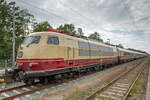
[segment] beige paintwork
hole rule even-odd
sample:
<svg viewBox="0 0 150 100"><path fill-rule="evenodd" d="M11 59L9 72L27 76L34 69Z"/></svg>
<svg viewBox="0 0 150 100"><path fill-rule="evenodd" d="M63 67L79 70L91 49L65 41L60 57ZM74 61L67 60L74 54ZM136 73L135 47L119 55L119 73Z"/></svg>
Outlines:
<svg viewBox="0 0 150 100"><path fill-rule="evenodd" d="M74 37L68 35L60 34L62 33L48 32L36 32L38 33L33 33L30 35L28 36L41 36L41 38L39 44L32 44L28 47L25 45L21 45L21 48L23 49L18 48L20 49L18 50L23 52L23 57L21 58L17 58L20 59L41 59L58 58L64 58L65 60L72 59L88 59L92 58L90 59L103 58L108 58L108 57L110 58L110 56L93 56L92 57L86 56L79 56L78 53L79 55L78 45L78 41L82 41L86 42L89 40L86 40ZM59 45L53 45L47 44L48 35L49 36L57 36L59 39ZM112 57L116 57L118 55L117 51L115 47L108 46L104 44L96 42L90 41L94 44L101 45L113 48L114 54L114 56L111 56Z"/></svg>

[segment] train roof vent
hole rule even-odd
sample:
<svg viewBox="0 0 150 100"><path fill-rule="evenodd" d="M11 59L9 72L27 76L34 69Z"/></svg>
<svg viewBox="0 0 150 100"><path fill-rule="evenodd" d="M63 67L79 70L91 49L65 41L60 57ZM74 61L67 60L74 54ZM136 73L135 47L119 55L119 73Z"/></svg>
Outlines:
<svg viewBox="0 0 150 100"><path fill-rule="evenodd" d="M79 38L86 38L88 37L78 35L72 34L68 32L66 32L62 30L58 30L50 28L47 28L46 31L56 32L59 33L71 36Z"/></svg>

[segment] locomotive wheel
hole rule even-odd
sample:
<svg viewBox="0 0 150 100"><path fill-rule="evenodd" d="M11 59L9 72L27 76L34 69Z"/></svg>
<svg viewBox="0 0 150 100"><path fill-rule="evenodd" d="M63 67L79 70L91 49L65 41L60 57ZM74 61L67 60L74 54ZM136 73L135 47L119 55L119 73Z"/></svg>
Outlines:
<svg viewBox="0 0 150 100"><path fill-rule="evenodd" d="M44 79L44 83L46 86L49 82L49 81L48 77L45 77Z"/></svg>
<svg viewBox="0 0 150 100"><path fill-rule="evenodd" d="M15 74L14 76L14 80L17 82L21 82L21 80L19 76L19 74Z"/></svg>
<svg viewBox="0 0 150 100"><path fill-rule="evenodd" d="M35 82L35 80L33 79L29 79L31 80L28 79L23 81L25 82L24 83L28 84L29 85L36 83Z"/></svg>
<svg viewBox="0 0 150 100"><path fill-rule="evenodd" d="M44 83L44 78L39 78L39 82L42 83Z"/></svg>

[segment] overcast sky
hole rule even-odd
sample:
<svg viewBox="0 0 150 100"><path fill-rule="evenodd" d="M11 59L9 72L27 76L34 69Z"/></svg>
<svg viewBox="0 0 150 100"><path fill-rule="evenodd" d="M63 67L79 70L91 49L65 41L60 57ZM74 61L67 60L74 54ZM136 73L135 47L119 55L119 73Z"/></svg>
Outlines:
<svg viewBox="0 0 150 100"><path fill-rule="evenodd" d="M95 31L99 32L101 36L104 41L107 41L107 39L110 39L111 43L115 44L119 44L120 43L127 48L133 48L137 49L144 50L150 53L150 0L8 0L11 1L16 1L17 5L21 7L23 9L28 9L30 13L32 13L39 22L47 20L52 26L56 27L61 24L67 23L70 24L70 23L75 24L76 27L80 27L84 29L83 30L86 36L87 36Z"/></svg>

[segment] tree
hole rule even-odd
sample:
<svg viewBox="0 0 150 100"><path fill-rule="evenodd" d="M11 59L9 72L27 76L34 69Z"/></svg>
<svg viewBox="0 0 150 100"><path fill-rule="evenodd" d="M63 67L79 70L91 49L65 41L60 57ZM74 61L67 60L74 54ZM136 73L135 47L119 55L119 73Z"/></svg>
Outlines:
<svg viewBox="0 0 150 100"><path fill-rule="evenodd" d="M65 25L60 25L57 29L65 32L71 35L75 35L76 34L75 27L73 24L63 24Z"/></svg>
<svg viewBox="0 0 150 100"><path fill-rule="evenodd" d="M27 25L33 17L33 15L32 15L26 10L20 10L20 8L18 7L11 7L13 6L9 4L11 3L8 3L4 0L0 0L0 59L10 59L12 55L12 35L13 31L12 33L13 28L12 30L13 22L13 14L15 11L15 23L16 27L15 25L16 41L16 48L18 48L18 47L22 41L23 39L23 37L26 32L25 28L24 30L25 25Z"/></svg>
<svg viewBox="0 0 150 100"><path fill-rule="evenodd" d="M116 47L123 48L125 47L121 44L117 44L119 45L116 45Z"/></svg>
<svg viewBox="0 0 150 100"><path fill-rule="evenodd" d="M82 30L82 28L78 28L77 30L79 35L81 36L85 35L84 34Z"/></svg>
<svg viewBox="0 0 150 100"><path fill-rule="evenodd" d="M100 37L99 33L98 32L94 32L94 33L89 35L88 38L101 42L103 42L103 41Z"/></svg>
<svg viewBox="0 0 150 100"><path fill-rule="evenodd" d="M43 21L45 22L42 22L36 25L35 26L33 31L35 32L46 31L46 28L52 28L52 27L47 21Z"/></svg>
<svg viewBox="0 0 150 100"><path fill-rule="evenodd" d="M132 48L128 48L128 50L134 51L142 53L148 54L146 51L138 50Z"/></svg>

